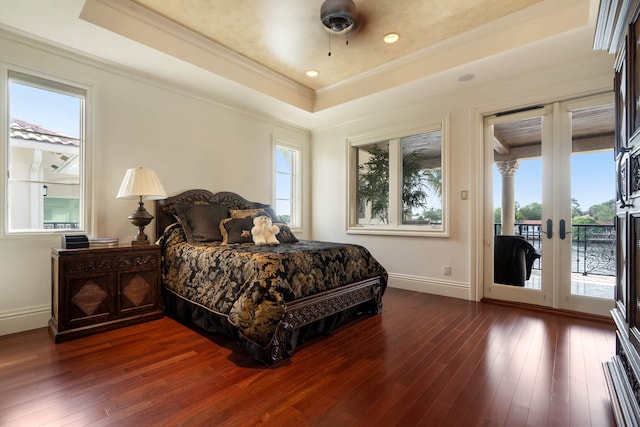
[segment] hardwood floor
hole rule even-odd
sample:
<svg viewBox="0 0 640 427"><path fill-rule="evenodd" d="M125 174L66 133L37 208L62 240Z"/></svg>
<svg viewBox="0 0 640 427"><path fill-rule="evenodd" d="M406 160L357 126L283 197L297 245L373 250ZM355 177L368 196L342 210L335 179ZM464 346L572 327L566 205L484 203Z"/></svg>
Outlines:
<svg viewBox="0 0 640 427"><path fill-rule="evenodd" d="M384 313L344 326L332 334L299 347L293 358L268 369L255 363L233 343L220 337L205 337L167 318L54 345L45 328L0 338L0 426L72 425L165 426L181 425L368 426L610 426L614 424L601 366L615 354L614 324L610 324L503 306L465 301L389 288L384 297Z"/></svg>

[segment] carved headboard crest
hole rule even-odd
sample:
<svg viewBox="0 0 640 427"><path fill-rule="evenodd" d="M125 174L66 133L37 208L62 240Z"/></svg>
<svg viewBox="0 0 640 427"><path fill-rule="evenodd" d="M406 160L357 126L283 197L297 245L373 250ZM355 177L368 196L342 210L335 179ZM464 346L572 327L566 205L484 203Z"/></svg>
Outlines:
<svg viewBox="0 0 640 427"><path fill-rule="evenodd" d="M167 199L156 201L156 238L162 235L166 227L176 222L175 211L175 207L179 205L190 204L216 204L228 207L230 209L254 209L258 208L265 209L275 221L276 215L270 205L249 201L235 193L226 191L215 193L202 189L195 189L186 191L175 196L168 197Z"/></svg>

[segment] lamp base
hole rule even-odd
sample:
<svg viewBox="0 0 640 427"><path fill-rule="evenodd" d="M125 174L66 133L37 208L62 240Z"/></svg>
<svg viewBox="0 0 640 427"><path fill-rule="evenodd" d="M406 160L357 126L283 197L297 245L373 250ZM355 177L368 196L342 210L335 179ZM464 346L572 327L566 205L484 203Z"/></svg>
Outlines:
<svg viewBox="0 0 640 427"><path fill-rule="evenodd" d="M140 246L149 245L150 243L148 239L146 240L132 240L131 243L132 246Z"/></svg>
<svg viewBox="0 0 640 427"><path fill-rule="evenodd" d="M143 245L149 245L150 243L147 236L144 232L145 226L149 224L154 217L145 209L143 204L142 197L140 197L138 209L130 215L129 214L128 218L132 224L138 227L138 233L135 240L130 243L134 246Z"/></svg>

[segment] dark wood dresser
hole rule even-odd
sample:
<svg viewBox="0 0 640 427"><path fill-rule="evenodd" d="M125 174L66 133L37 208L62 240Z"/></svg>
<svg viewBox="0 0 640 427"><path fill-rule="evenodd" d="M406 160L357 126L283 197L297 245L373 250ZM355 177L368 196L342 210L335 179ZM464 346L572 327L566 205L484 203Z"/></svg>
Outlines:
<svg viewBox="0 0 640 427"><path fill-rule="evenodd" d="M615 146L617 182L616 211L617 262L615 306L611 313L616 325L616 353L609 362L605 363L604 372L611 396L613 411L618 425L633 426L640 425L640 18L640 0L601 0L594 42L594 49L607 50L616 57L614 67L614 85L616 104L616 142Z"/></svg>
<svg viewBox="0 0 640 427"><path fill-rule="evenodd" d="M145 246L122 246L102 248L74 249L51 249L52 314L48 329L56 342L163 317L161 302L160 281L160 248L156 244Z"/></svg>

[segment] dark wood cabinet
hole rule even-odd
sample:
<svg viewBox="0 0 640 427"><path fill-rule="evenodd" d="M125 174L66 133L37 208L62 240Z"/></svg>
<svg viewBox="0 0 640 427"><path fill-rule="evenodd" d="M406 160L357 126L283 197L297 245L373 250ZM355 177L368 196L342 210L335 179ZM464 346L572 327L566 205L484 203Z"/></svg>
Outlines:
<svg viewBox="0 0 640 427"><path fill-rule="evenodd" d="M638 18L640 11L640 0L601 0L594 45L594 49L604 49L616 55L613 84L616 95L616 158L617 190L616 211L617 262L616 285L616 304L611 313L616 325L616 353L609 362L605 363L604 371L611 397L616 422L620 425L640 425L640 22Z"/></svg>
<svg viewBox="0 0 640 427"><path fill-rule="evenodd" d="M147 246L123 246L103 248L75 249L52 249L51 255L52 293L52 315L49 324L49 329L56 342L162 317L160 285L160 248L156 244Z"/></svg>

